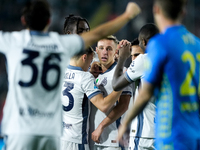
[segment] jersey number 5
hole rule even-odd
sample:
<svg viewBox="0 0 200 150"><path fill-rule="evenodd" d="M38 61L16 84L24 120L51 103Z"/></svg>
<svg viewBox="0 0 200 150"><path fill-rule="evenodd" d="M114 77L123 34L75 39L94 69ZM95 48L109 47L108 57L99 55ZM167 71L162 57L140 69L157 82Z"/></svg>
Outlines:
<svg viewBox="0 0 200 150"><path fill-rule="evenodd" d="M46 56L43 63L42 74L41 81L42 85L46 90L50 91L54 89L59 83L60 75L61 71L59 65L57 64L50 64L50 61L54 59L56 59L60 62L61 60L59 54L54 53L50 53L47 57ZM24 53L28 55L28 57L21 61L22 65L26 65L31 67L33 73L30 81L29 82L19 81L19 85L23 87L29 87L33 85L34 85L37 80L38 76L38 69L36 65L37 64L34 64L33 60L39 56L39 52L37 51L33 51L24 49L23 52ZM52 69L54 69L57 73L57 77L54 84L53 85L49 85L46 80L47 78L47 73Z"/></svg>
<svg viewBox="0 0 200 150"><path fill-rule="evenodd" d="M67 96L69 98L69 102L68 106L64 106L63 104L63 110L65 111L69 111L73 108L74 104L74 100L73 95L69 92L74 88L74 84L72 83L65 82L65 85L64 86L66 87L64 91L63 92L63 96Z"/></svg>

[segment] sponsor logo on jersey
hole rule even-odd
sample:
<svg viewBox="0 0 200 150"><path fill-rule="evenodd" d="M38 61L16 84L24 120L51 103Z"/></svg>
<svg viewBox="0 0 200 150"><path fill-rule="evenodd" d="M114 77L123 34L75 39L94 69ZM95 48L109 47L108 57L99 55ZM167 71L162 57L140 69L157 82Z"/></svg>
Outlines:
<svg viewBox="0 0 200 150"><path fill-rule="evenodd" d="M36 45L34 42L33 44L31 40L28 44L28 47L34 49L42 49L43 51L43 49L50 52L58 51L58 46L55 44L41 45Z"/></svg>
<svg viewBox="0 0 200 150"><path fill-rule="evenodd" d="M134 61L133 60L129 68L131 71L131 72L135 73L135 70L133 69L134 65Z"/></svg>
<svg viewBox="0 0 200 150"><path fill-rule="evenodd" d="M72 128L72 124L66 124L64 121L63 124L63 128L70 129Z"/></svg>
<svg viewBox="0 0 200 150"><path fill-rule="evenodd" d="M27 108L29 109L19 108L19 114L22 116L28 115L34 117L53 117L54 113L55 112L43 112L37 109L36 109L29 107Z"/></svg>

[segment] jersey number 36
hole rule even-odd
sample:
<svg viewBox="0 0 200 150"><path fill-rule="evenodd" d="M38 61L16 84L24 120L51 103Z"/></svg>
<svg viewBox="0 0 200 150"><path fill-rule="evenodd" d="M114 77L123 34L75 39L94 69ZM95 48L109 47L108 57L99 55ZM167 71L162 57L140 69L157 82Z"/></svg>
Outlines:
<svg viewBox="0 0 200 150"><path fill-rule="evenodd" d="M61 70L59 65L54 63L55 64L50 64L50 61L53 59L55 59L60 62L61 60L59 54L55 53L50 53L49 55L45 57L43 63L41 81L42 85L46 90L50 91L57 87L59 83ZM23 53L28 55L28 57L21 61L21 63L23 66L26 65L31 67L33 74L32 72L32 76L30 80L31 81L25 82L20 80L19 83L20 86L25 87L29 87L35 84L37 80L38 76L38 69L36 64L34 64L33 60L39 56L39 52L38 51L34 51L25 49L24 48ZM51 85L47 83L47 73L52 69L56 71L57 72L57 76L55 81L54 84Z"/></svg>

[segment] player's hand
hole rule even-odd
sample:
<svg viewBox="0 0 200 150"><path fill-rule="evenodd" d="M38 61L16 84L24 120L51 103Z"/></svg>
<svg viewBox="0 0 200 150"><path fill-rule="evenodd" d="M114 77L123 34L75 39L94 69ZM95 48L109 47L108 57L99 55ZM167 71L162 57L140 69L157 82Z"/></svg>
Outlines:
<svg viewBox="0 0 200 150"><path fill-rule="evenodd" d="M120 41L120 43L118 45L119 53L119 57L126 59L130 56L131 52L131 43L130 42L126 40L124 40Z"/></svg>
<svg viewBox="0 0 200 150"><path fill-rule="evenodd" d="M92 140L97 143L100 143L100 137L103 131L103 130L99 125L96 130L92 132Z"/></svg>
<svg viewBox="0 0 200 150"><path fill-rule="evenodd" d="M127 127L123 124L122 124L119 126L117 139L118 141L122 141L123 134L126 132Z"/></svg>
<svg viewBox="0 0 200 150"><path fill-rule="evenodd" d="M101 64L100 63L95 61L96 62L93 62L90 69L90 73L93 74L94 77L97 78L99 74L103 72L101 66Z"/></svg>
<svg viewBox="0 0 200 150"><path fill-rule="evenodd" d="M138 15L141 11L140 7L135 3L133 2L129 2L126 8L125 14L126 13L129 19L131 19Z"/></svg>

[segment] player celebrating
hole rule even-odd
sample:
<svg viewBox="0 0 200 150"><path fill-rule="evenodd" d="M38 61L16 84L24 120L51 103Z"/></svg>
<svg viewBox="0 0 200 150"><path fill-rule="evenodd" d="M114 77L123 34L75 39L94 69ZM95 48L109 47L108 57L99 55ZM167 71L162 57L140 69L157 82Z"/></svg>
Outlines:
<svg viewBox="0 0 200 150"><path fill-rule="evenodd" d="M153 9L155 20L161 33L150 40L147 49L149 60L148 69L145 74L144 82L134 105L131 109L119 130L119 137L121 137L127 126L132 119L139 114L146 105L149 99L154 93L157 97L156 126L156 149L161 150L166 149L173 150L198 150L200 147L200 131L199 104L200 86L199 88L200 78L199 80L200 72L199 68L200 66L200 40L191 33L187 31L185 27L181 25L181 20L185 5L186 5L186 0L169 0L165 1L161 0L155 0ZM171 43L177 43L175 45Z"/></svg>
<svg viewBox="0 0 200 150"><path fill-rule="evenodd" d="M61 85L63 78L65 66L68 64L69 58L85 49L90 45L102 38L117 31L131 19L141 11L135 3L129 3L125 12L120 16L114 20L96 28L88 33L84 33L81 37L77 35L59 35L54 32L47 32L50 21L50 9L46 0L37 0L30 3L24 8L22 20L28 29L17 32L0 32L0 51L4 53L7 56L8 70L9 88L3 115L2 130L6 140L6 149L11 150L27 149L32 150L39 149L48 150L59 149L59 138L61 134L61 89Z"/></svg>
<svg viewBox="0 0 200 150"><path fill-rule="evenodd" d="M143 54L138 53L142 48L143 53L145 52L146 46L150 38L151 38L159 32L158 28L153 24L150 23L145 25L140 29L138 40L139 38L139 41L140 49L136 49L139 56L133 61L127 71L123 74L123 72L120 72L122 65L126 58L123 52L121 48L120 51L120 59L117 66L113 79L113 88L114 90L118 90L128 85L133 82L135 82L136 86L136 92L135 96L139 95L138 94L138 86L142 86L143 78L144 78L145 66L147 59L147 54ZM152 97L150 101L143 111L143 112L138 115L132 122L131 126L130 135L129 149L131 150L136 149L153 149L155 148L154 144L155 142L154 138L155 138L154 132L155 122L155 98ZM120 44L121 44L127 41L121 41ZM134 50L133 48L132 51ZM136 52L131 52L134 53Z"/></svg>

